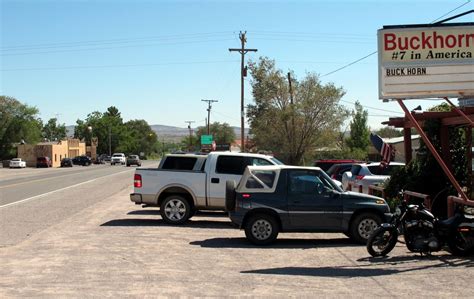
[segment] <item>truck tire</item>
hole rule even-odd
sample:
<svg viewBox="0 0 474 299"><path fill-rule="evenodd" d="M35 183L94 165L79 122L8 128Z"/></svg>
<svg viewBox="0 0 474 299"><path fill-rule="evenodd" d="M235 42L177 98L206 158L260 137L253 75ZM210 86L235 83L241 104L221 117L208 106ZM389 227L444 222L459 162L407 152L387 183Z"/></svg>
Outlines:
<svg viewBox="0 0 474 299"><path fill-rule="evenodd" d="M354 241L360 244L367 244L367 241L372 232L379 227L382 221L378 215L374 213L366 212L368 213L362 213L356 216L352 221L350 225L349 230L350 238Z"/></svg>
<svg viewBox="0 0 474 299"><path fill-rule="evenodd" d="M164 200L161 204L160 209L160 213L162 218L166 223L173 224L181 224L185 222L190 218L191 212L191 208L189 203L184 197L177 195L171 195Z"/></svg>
<svg viewBox="0 0 474 299"><path fill-rule="evenodd" d="M248 240L252 243L256 245L267 245L273 243L276 239L278 235L279 231L279 227L278 223L274 217L270 215L266 214L257 214L250 217L246 223L245 228L245 233Z"/></svg>
<svg viewBox="0 0 474 299"><path fill-rule="evenodd" d="M232 180L228 180L230 181L226 181L226 185L225 202L225 207L226 211L232 211L235 209L236 201L236 194L235 190L236 186L236 182Z"/></svg>

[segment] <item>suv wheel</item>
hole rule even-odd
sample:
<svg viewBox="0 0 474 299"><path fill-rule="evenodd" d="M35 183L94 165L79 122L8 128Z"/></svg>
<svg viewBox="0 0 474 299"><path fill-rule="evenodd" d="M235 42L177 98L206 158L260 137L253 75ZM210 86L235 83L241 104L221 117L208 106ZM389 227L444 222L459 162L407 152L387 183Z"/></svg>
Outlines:
<svg viewBox="0 0 474 299"><path fill-rule="evenodd" d="M366 244L369 237L375 229L379 227L382 221L380 217L373 213L363 213L356 216L351 223L349 230L350 237L356 242L362 244Z"/></svg>
<svg viewBox="0 0 474 299"><path fill-rule="evenodd" d="M279 231L279 227L277 222L274 217L267 214L258 214L250 217L245 226L245 233L248 240L252 243L256 245L267 245L275 241L278 235Z"/></svg>
<svg viewBox="0 0 474 299"><path fill-rule="evenodd" d="M166 222L170 224L181 224L185 222L190 218L191 212L191 208L187 200L180 196L176 195L172 195L165 199L162 203L160 207L160 212L162 219Z"/></svg>

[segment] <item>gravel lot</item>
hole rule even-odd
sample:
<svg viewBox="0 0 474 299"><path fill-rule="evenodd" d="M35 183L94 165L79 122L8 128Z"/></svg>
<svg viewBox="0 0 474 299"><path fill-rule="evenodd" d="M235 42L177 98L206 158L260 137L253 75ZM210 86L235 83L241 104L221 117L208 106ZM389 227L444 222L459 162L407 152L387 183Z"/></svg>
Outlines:
<svg viewBox="0 0 474 299"><path fill-rule="evenodd" d="M384 259L370 259L365 247L351 244L343 234L281 234L275 245L263 248L254 247L245 240L243 231L233 228L224 213L202 213L195 216L189 224L177 227L169 226L163 223L156 209L144 209L131 203L127 197L132 188L128 185L116 193L37 233L18 244L0 248L0 298L23 297L111 297L199 296L214 297L239 296L248 297L315 297L319 296L384 297L408 296L435 297L473 297L471 277L474 264L474 258L458 259L443 251L427 258L409 252L399 243L391 255ZM129 177L123 177L129 184Z"/></svg>

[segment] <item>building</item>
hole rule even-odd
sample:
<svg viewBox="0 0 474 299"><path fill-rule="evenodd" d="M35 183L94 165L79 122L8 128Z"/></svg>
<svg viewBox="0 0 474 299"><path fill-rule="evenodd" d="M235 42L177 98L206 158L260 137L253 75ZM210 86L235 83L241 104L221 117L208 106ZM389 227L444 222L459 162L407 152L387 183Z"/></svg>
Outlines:
<svg viewBox="0 0 474 299"><path fill-rule="evenodd" d="M406 162L405 151L405 145L404 136L400 137L390 138L382 138L385 143L391 145L395 150L395 155L394 162ZM416 152L418 151L420 144L420 135L411 135L411 143L412 157L416 156ZM369 160L374 161L380 161L381 159L380 153L378 151L372 144L369 148Z"/></svg>
<svg viewBox="0 0 474 299"><path fill-rule="evenodd" d="M52 142L44 142L36 144L22 144L18 145L17 150L17 157L21 158L26 161L28 167L36 167L36 161L38 157L49 157L52 162L52 167L60 167L60 163L63 158L71 158L76 156L85 155L86 151L86 147L85 143L77 139L69 139Z"/></svg>

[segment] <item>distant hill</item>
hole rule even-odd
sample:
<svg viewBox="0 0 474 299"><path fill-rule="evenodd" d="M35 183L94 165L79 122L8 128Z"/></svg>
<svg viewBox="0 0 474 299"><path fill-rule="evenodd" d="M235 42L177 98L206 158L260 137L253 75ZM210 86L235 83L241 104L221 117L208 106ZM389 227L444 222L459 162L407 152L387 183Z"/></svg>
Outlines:
<svg viewBox="0 0 474 299"><path fill-rule="evenodd" d="M181 140L184 136L188 136L189 132L188 128L184 128L164 125L150 125L151 129L157 134L159 139L162 140L172 142L177 142ZM74 134L74 125L69 125L71 126L66 126L67 136L72 138ZM236 139L240 139L240 127L232 127L236 135ZM248 134L249 130L246 128L244 133Z"/></svg>

